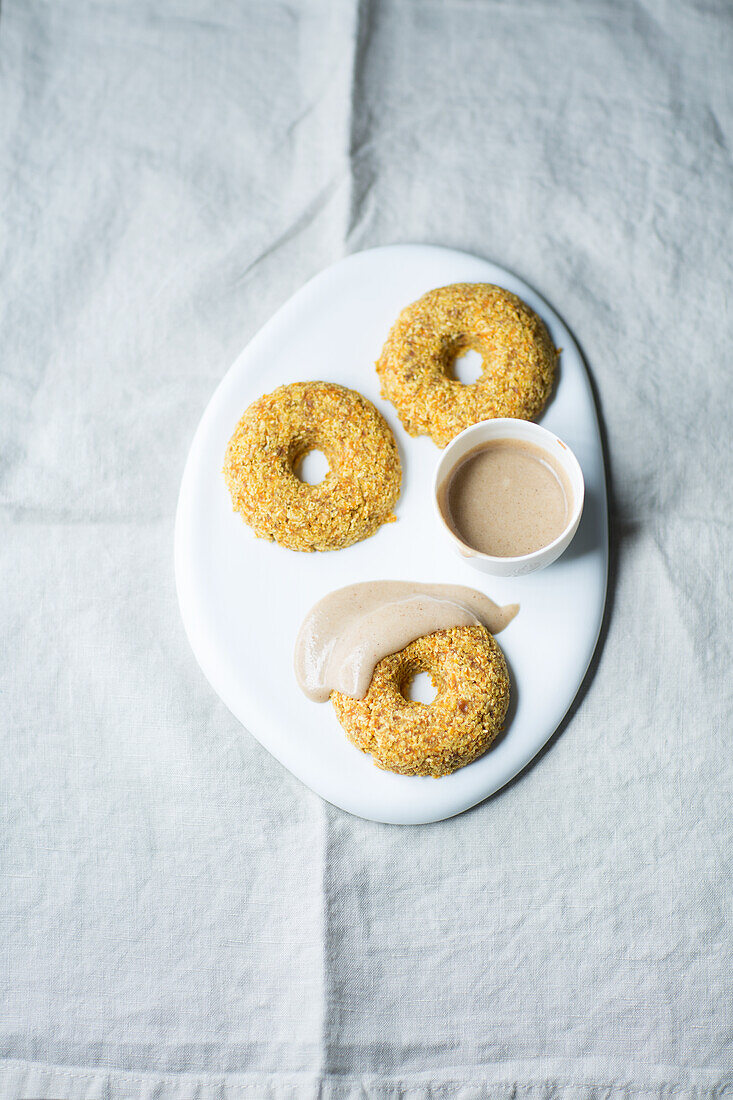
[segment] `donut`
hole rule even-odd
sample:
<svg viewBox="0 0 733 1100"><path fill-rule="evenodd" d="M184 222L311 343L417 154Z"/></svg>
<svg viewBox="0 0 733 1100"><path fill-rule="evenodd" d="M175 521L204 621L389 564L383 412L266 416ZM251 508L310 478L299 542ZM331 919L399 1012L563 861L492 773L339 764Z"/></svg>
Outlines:
<svg viewBox="0 0 733 1100"><path fill-rule="evenodd" d="M257 535L295 551L338 550L373 535L381 524L394 520L393 509L400 493L401 467L395 439L387 423L373 405L359 393L333 383L314 381L283 385L252 403L241 418L227 447L223 471L234 509ZM310 486L299 479L295 471L300 460L314 448L324 453L330 469L321 483Z"/></svg>
<svg viewBox="0 0 733 1100"><path fill-rule="evenodd" d="M500 731L508 708L510 690L508 672L502 652L492 636L480 625L438 631L418 639L399 652L382 659L377 665L365 698L359 701L334 690L330 700L349 739L382 769L413 776L444 776L472 762L484 753ZM406 700L404 691L413 677L420 671L427 672L438 692L429 705Z"/></svg>
<svg viewBox="0 0 733 1100"><path fill-rule="evenodd" d="M531 419L540 413L551 392L558 354L542 321L518 296L492 284L458 283L429 291L402 311L390 332L376 366L381 383L381 395L393 403L407 432L412 436L428 434L442 448L463 429L479 421L499 417ZM465 386L453 376L453 364L456 358L471 348L483 357L482 375L473 383Z"/></svg>

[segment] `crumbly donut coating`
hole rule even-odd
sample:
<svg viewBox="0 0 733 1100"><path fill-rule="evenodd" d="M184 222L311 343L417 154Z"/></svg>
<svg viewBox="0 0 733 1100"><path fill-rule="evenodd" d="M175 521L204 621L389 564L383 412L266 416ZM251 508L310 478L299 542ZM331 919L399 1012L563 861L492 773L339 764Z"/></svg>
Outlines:
<svg viewBox="0 0 733 1100"><path fill-rule="evenodd" d="M414 436L428 433L441 448L465 428L481 420L502 417L533 419L542 410L551 392L558 354L541 319L517 295L495 285L460 283L434 289L404 309L392 328L377 363L382 395L393 403L407 432ZM471 348L483 357L482 375L473 383L465 386L452 376L454 359Z"/></svg>
<svg viewBox="0 0 733 1100"><path fill-rule="evenodd" d="M378 767L405 775L442 777L472 762L484 753L500 731L509 705L510 687L506 664L501 650L492 636L480 625L439 631L416 640L400 652L386 657L377 664L365 699L358 700L334 691L331 700L337 715L349 738L363 752L370 754ZM429 705L407 700L402 693L412 678L420 671L427 672L438 692Z"/></svg>
<svg viewBox="0 0 733 1100"><path fill-rule="evenodd" d="M235 509L257 535L296 551L333 550L342 549L374 534L381 524L392 521L401 483L401 466L394 436L383 417L362 394L333 383L314 381L284 385L254 402L243 414L228 445L223 472ZM329 463L329 471L321 483L312 486L300 480L293 470L306 453L321 449Z"/></svg>

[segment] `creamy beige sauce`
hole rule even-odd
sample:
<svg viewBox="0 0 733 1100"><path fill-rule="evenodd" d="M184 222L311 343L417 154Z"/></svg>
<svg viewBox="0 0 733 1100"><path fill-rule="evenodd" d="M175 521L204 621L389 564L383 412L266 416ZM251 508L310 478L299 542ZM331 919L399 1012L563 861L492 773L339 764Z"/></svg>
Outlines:
<svg viewBox="0 0 733 1100"><path fill-rule="evenodd" d="M521 440L505 439L483 444L467 454L448 476L439 493L439 504L446 522L463 542L477 551L497 557L513 557L528 554L550 544L565 530L571 514L573 503L572 490L566 473L546 450Z"/></svg>
<svg viewBox="0 0 733 1100"><path fill-rule="evenodd" d="M384 657L397 652L416 639L441 629L482 624L494 635L502 630L519 611L518 605L500 606L478 591L462 586L392 581L375 581L352 585L332 592L316 604L306 616L296 639L294 660L296 679L303 692L314 701L326 702L334 689L357 699L365 696L376 665Z"/></svg>

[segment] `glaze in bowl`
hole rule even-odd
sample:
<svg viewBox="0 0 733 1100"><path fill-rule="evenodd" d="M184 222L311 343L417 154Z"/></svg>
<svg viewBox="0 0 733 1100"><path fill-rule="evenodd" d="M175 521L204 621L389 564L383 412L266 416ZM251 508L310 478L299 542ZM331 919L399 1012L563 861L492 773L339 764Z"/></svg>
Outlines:
<svg viewBox="0 0 733 1100"><path fill-rule="evenodd" d="M508 577L522 576L542 569L554 562L569 546L578 528L583 510L585 491L583 473L577 458L567 444L552 432L531 421L509 418L498 418L474 424L456 436L446 448L438 463L433 482L433 503L439 526L455 552L474 568L493 576ZM567 475L572 493L572 502L567 523L560 535L548 544L530 553L514 557L490 555L477 550L463 541L446 521L440 501L443 488L455 469L468 453L488 442L509 439L533 444L548 453Z"/></svg>

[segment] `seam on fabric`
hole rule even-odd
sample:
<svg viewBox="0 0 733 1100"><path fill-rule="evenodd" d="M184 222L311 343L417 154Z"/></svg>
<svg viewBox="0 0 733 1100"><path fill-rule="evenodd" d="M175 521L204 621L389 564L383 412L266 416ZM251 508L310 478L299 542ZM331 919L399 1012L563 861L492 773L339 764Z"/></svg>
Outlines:
<svg viewBox="0 0 733 1100"><path fill-rule="evenodd" d="M499 1080L491 1081L478 1077L444 1075L443 1082L467 1085L480 1084L486 1087L510 1088L526 1090L540 1087L604 1089L614 1091L642 1088L652 1090L665 1088L677 1091L710 1091L722 1086L733 1085L733 1075L726 1074L715 1083L703 1086L666 1080L654 1082L639 1080L630 1080L615 1082L569 1080L554 1078L539 1078L533 1081ZM224 1085L230 1089L247 1090L262 1087L262 1082L240 1082L227 1080L227 1074L200 1074L188 1072L162 1074L155 1071L138 1073L122 1070L101 1068L97 1071L81 1072L10 1059L0 1063L0 1067L16 1067L41 1074L62 1076L77 1080L84 1080L116 1077L142 1083L154 1081L183 1083L189 1077L200 1083ZM415 1086L419 1073L412 1077L373 1073L310 1073L306 1071L271 1073L264 1071L259 1076L273 1083L279 1078L296 1083L299 1078L320 1081L346 1082L351 1080ZM434 1087L426 1081L425 1087ZM436 1080L435 1087L442 1087Z"/></svg>

